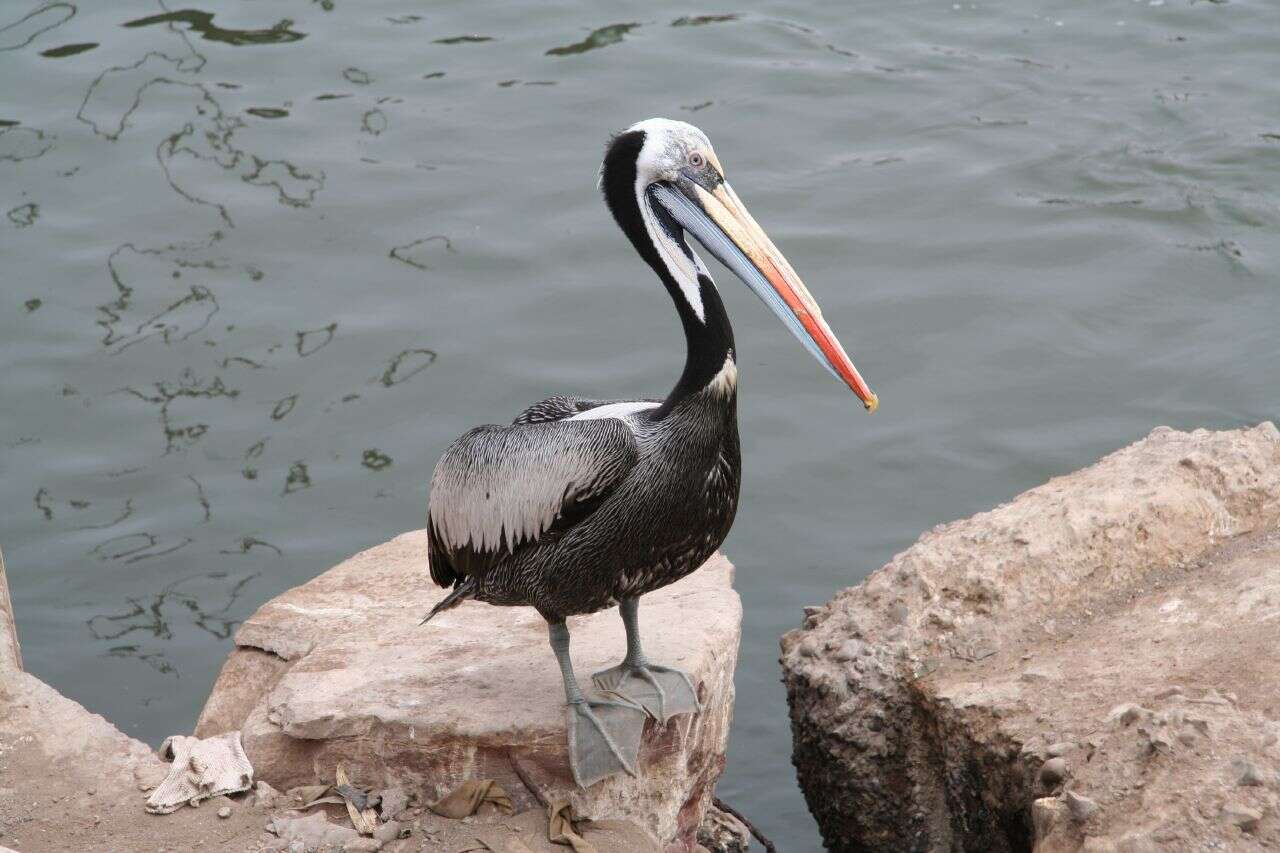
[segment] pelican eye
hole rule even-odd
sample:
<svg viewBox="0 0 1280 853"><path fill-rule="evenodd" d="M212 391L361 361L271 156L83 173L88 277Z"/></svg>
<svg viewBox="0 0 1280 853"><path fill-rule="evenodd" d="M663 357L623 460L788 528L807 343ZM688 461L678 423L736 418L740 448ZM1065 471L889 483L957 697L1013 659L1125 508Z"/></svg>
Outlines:
<svg viewBox="0 0 1280 853"><path fill-rule="evenodd" d="M690 154L688 158L689 165L698 169L703 168L706 164L705 157L700 153L695 151Z"/></svg>

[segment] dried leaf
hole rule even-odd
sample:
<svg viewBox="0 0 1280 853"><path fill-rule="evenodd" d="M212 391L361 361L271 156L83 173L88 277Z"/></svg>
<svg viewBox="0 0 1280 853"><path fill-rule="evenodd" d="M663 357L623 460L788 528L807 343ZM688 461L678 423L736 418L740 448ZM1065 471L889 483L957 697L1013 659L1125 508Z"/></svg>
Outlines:
<svg viewBox="0 0 1280 853"><path fill-rule="evenodd" d="M309 785L293 788L288 792L290 796L296 797L304 803L309 803L323 796L329 791L331 786L327 785Z"/></svg>
<svg viewBox="0 0 1280 853"><path fill-rule="evenodd" d="M548 808L549 817L548 838L552 843L569 845L577 853L597 853L596 848L579 834L573 825L573 815L572 808L568 801L558 800L552 802Z"/></svg>
<svg viewBox="0 0 1280 853"><path fill-rule="evenodd" d="M330 796L320 797L304 804L301 809L308 809L314 806L326 804L345 805L347 801L343 797L336 796Z"/></svg>
<svg viewBox="0 0 1280 853"><path fill-rule="evenodd" d="M505 815L514 813L514 806L506 791L493 780L486 780L468 780L453 791L428 807L435 813L444 817L458 819L476 814L486 803Z"/></svg>
<svg viewBox="0 0 1280 853"><path fill-rule="evenodd" d="M364 793L353 787L343 767L340 763L335 770L336 789L343 794L348 813L354 828L362 835L371 836L377 827L377 815L373 809L361 809L348 797L346 791L358 793L362 803L364 799Z"/></svg>

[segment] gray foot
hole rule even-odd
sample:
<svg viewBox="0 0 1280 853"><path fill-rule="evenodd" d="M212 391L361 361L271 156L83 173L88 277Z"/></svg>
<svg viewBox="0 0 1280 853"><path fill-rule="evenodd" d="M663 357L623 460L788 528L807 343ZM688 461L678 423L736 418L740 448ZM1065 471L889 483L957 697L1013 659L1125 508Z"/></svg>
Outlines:
<svg viewBox="0 0 1280 853"><path fill-rule="evenodd" d="M567 709L570 764L574 779L579 787L586 788L598 781L621 772L636 776L638 755L646 714L641 708L625 702L585 700L569 704Z"/></svg>
<svg viewBox="0 0 1280 853"><path fill-rule="evenodd" d="M664 723L674 715L686 713L695 713L701 709L692 680L683 670L653 664L635 665L624 663L597 673L593 677L594 684L602 691L619 696L641 706L659 722Z"/></svg>

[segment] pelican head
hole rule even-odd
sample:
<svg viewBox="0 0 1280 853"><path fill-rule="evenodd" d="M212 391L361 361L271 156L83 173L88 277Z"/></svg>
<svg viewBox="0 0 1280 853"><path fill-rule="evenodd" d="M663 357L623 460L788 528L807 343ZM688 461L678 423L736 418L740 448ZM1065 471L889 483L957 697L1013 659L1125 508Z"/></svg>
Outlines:
<svg viewBox="0 0 1280 853"><path fill-rule="evenodd" d="M649 263L673 280L696 318L705 321L701 279L711 280L704 265L685 240L686 232L743 281L779 317L819 363L856 394L868 411L875 412L879 399L865 382L821 314L819 306L790 264L752 217L728 182L707 135L686 122L656 118L634 124L611 141L602 168L602 187L614 216ZM631 187L618 186L628 180L634 181Z"/></svg>

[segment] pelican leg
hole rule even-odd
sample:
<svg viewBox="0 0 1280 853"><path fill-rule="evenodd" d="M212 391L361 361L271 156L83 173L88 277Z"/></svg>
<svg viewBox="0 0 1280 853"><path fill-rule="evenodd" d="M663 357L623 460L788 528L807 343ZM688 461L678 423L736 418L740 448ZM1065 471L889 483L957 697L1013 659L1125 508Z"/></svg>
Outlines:
<svg viewBox="0 0 1280 853"><path fill-rule="evenodd" d="M575 781L582 789L621 771L635 776L641 737L646 716L642 707L625 700L588 700L581 691L573 671L569 650L570 636L565 621L549 621L549 639L562 673L567 703L567 723L570 766Z"/></svg>
<svg viewBox="0 0 1280 853"><path fill-rule="evenodd" d="M619 665L594 674L593 681L600 690L629 700L641 706L653 717L663 723L677 714L698 712L701 708L693 681L687 673L678 669L650 663L642 650L638 620L639 597L621 599L619 606L627 637L627 654Z"/></svg>

